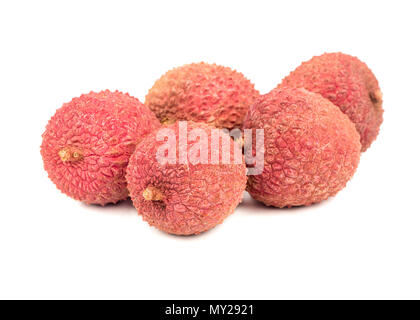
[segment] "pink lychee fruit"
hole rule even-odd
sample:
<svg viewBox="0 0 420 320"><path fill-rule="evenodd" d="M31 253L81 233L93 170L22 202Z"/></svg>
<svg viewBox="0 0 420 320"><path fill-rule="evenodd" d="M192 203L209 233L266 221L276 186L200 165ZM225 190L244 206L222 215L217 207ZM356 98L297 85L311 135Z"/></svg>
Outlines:
<svg viewBox="0 0 420 320"><path fill-rule="evenodd" d="M355 172L358 165L361 151L360 137L354 125L344 113L329 101L320 95L312 93L304 89L284 88L274 90L256 101L251 107L244 122L244 129L264 129L264 168L262 174L249 176L247 189L253 198L269 206L286 207L308 205L319 202L332 196L343 189Z"/></svg>
<svg viewBox="0 0 420 320"><path fill-rule="evenodd" d="M127 171L127 180L131 198L140 215L151 225L167 233L178 235L187 235L198 234L208 230L223 222L234 210L241 200L246 186L246 170L240 145L230 138L228 134L206 124L182 121L166 126L159 130L150 134L140 142L130 160ZM213 132L219 132L216 139ZM167 138L162 138L161 134L165 134Z"/></svg>
<svg viewBox="0 0 420 320"><path fill-rule="evenodd" d="M100 204L115 203L128 197L125 175L129 158L133 152L137 143L148 133L160 126L159 122L152 112L137 99L121 92L111 92L107 90L98 93L92 92L73 99L69 103L65 103L50 120L42 137L41 153L48 176L62 192L71 197L89 204Z"/></svg>
<svg viewBox="0 0 420 320"><path fill-rule="evenodd" d="M382 94L375 76L365 63L361 62L358 58L341 53L327 53L320 56L313 57L310 61L305 62L284 79L279 86L294 87L301 87L315 93L319 93L340 108L355 124L360 136L362 147L362 151L365 151L377 137L382 120L383 122Z"/></svg>
<svg viewBox="0 0 420 320"><path fill-rule="evenodd" d="M178 120L189 120L197 122L204 122L220 128L240 128L244 117L249 107L259 95L253 84L242 74L227 67L202 62L185 65L169 71L156 81L146 97L145 103L156 115L162 123L171 124Z"/></svg>

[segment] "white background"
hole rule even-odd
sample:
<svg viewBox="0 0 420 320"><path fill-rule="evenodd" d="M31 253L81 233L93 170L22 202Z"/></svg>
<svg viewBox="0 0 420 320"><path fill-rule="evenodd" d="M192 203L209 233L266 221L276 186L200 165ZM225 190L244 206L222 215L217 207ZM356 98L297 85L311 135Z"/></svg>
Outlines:
<svg viewBox="0 0 420 320"><path fill-rule="evenodd" d="M1 121L0 298L141 298L145 299L230 298L244 299L319 298L420 298L419 133L420 110L419 87L420 60L419 39L419 5L417 1L272 1L190 1L152 1L148 4L137 1L2 1L0 5L0 93ZM384 95L384 120L379 137L362 157L358 171L346 188L334 198L312 207L292 209L269 209L255 202L246 194L243 203L224 224L203 235L185 238L166 235L143 222L129 202L103 208L81 204L61 194L49 180L44 170L39 150L41 135L48 120L63 103L83 93L105 89L126 91L142 100L156 79L173 67L197 61L215 62L242 71L263 94L276 86L291 70L314 55L337 51L356 55L370 66L378 78Z"/></svg>

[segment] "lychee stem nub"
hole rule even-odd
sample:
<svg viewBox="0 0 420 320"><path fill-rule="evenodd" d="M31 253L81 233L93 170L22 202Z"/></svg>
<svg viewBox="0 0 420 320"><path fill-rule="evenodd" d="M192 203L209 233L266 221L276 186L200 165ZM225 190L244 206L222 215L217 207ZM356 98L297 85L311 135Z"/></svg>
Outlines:
<svg viewBox="0 0 420 320"><path fill-rule="evenodd" d="M382 101L382 93L379 89L375 91L370 93L370 97L371 101L375 104Z"/></svg>
<svg viewBox="0 0 420 320"><path fill-rule="evenodd" d="M77 149L70 147L65 147L58 152L58 154L60 158L63 162L73 162L78 161L83 159L83 155L81 151L78 149Z"/></svg>
<svg viewBox="0 0 420 320"><path fill-rule="evenodd" d="M143 196L146 201L160 201L164 200L165 197L164 196L158 189L152 186L148 186L143 192Z"/></svg>

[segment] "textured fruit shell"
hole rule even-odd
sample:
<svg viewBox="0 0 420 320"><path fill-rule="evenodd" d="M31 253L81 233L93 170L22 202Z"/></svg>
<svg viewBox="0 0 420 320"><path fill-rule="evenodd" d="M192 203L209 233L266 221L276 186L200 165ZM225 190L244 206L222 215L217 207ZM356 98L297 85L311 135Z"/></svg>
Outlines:
<svg viewBox="0 0 420 320"><path fill-rule="evenodd" d="M156 141L156 132L147 136L137 147L130 160L127 171L128 188L130 192L130 196L139 213L150 225L168 233L178 235L187 235L198 234L208 230L223 222L224 219L230 215L241 201L246 185L246 167L243 161L239 164L182 164L160 164L156 158L156 152L161 144ZM146 201L143 194L146 189L152 187L163 195L164 201ZM196 128L201 128L210 136L211 127L202 123L187 122L188 132ZM179 140L178 122L166 127L175 131L177 144ZM230 151L233 158L234 148L240 148L232 139ZM188 141L188 151L194 142ZM176 160L179 160L179 147Z"/></svg>
<svg viewBox="0 0 420 320"><path fill-rule="evenodd" d="M128 197L128 191L126 187L125 173L129 158L134 150L136 145L144 135L159 127L160 123L151 111L135 98L117 91L111 92L107 90L102 92L85 94L63 105L50 120L43 135L41 153L44 163L44 167L50 178L62 192L75 199L90 204L100 204L115 203ZM83 156L79 161L63 161L59 154L64 150L76 151Z"/></svg>
<svg viewBox="0 0 420 320"><path fill-rule="evenodd" d="M376 78L368 66L357 58L352 56L340 53L327 53L320 56L314 57L300 66L288 76L283 81L279 86L294 87L301 87L313 92L318 93L332 102L340 108L355 124L361 138L362 147L362 151L366 150L376 138L379 132L380 126L383 120L382 95Z"/></svg>
<svg viewBox="0 0 420 320"><path fill-rule="evenodd" d="M345 187L346 183L353 175L358 165L360 156L360 137L355 128L354 124L334 105L329 101L321 96L302 89L281 88L261 97L250 109L244 123L244 129L264 129L264 169L261 175L249 176L247 189L253 198L269 206L286 207L308 205L319 202L332 196Z"/></svg>
<svg viewBox="0 0 420 320"><path fill-rule="evenodd" d="M249 107L259 95L258 91L254 89L254 85L240 73L229 68L213 64L201 63L195 63L182 66L169 71L159 79L149 91L144 102L156 115L162 123L172 123L178 120L189 120L208 123L217 127L230 129L241 127L245 115Z"/></svg>

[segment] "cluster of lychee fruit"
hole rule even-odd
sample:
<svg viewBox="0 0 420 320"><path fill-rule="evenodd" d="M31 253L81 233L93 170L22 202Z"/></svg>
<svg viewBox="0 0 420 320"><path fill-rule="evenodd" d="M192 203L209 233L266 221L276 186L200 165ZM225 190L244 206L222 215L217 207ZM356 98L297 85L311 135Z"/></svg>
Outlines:
<svg viewBox="0 0 420 320"><path fill-rule="evenodd" d="M376 138L383 118L382 95L377 80L367 65L355 57L340 53L327 53L303 63L268 94L260 95L252 83L240 73L226 67L205 63L189 64L169 71L159 79L149 91L144 104L126 93L105 91L81 95L62 106L50 120L43 135L41 150L44 166L50 178L62 192L75 199L90 204L104 205L131 198L140 215L151 225L171 234L184 235L198 234L214 227L230 215L241 201L245 189L255 199L269 206L286 207L309 205L324 200L342 190L355 172L362 152L366 150ZM263 169L260 174L247 176L247 165L242 154L243 143L239 139L233 140L226 131L218 131L216 150L196 150L197 133L192 140L184 136L197 131L204 133L205 145L213 145L215 128L263 130ZM171 154L174 161L159 162L158 154L169 138L158 139L163 130L172 130L176 149L167 148L163 155ZM240 153L240 161L223 161L223 139L229 141L228 160ZM197 157L211 157L212 161L192 161ZM255 148L255 138L250 142ZM181 139L185 144L181 149Z"/></svg>

